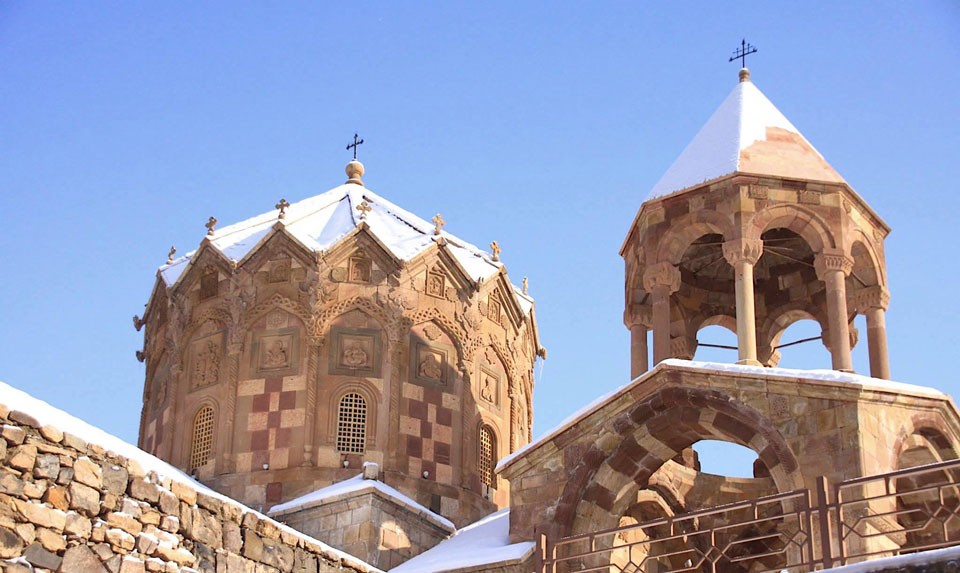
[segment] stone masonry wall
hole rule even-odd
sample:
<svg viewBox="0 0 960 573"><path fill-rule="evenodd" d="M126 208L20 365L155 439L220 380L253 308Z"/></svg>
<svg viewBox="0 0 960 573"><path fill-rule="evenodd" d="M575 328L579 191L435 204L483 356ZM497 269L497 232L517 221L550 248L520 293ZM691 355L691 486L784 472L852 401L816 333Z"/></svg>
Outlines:
<svg viewBox="0 0 960 573"><path fill-rule="evenodd" d="M322 571L376 572L375 568L333 550L235 502L225 500L201 486L197 487L144 470L138 461L125 458L49 425L43 426L29 414L0 406L0 569L7 572L47 571L97 573L177 572L275 572L318 573Z"/></svg>

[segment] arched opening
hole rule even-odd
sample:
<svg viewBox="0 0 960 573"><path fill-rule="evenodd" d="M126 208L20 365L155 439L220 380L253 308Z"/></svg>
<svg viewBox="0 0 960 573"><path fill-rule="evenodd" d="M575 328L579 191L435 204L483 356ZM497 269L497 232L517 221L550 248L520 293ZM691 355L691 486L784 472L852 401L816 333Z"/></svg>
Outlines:
<svg viewBox="0 0 960 573"><path fill-rule="evenodd" d="M351 392L344 395L339 401L336 440L337 452L351 454L362 454L365 450L367 431L367 402L359 393Z"/></svg>
<svg viewBox="0 0 960 573"><path fill-rule="evenodd" d="M194 418L193 427L189 466L191 470L199 468L205 465L213 456L215 417L214 409L210 405L205 405L199 409Z"/></svg>
<svg viewBox="0 0 960 573"><path fill-rule="evenodd" d="M906 536L898 540L906 553L960 539L960 518L952 511L944 511L944 508L956 508L960 502L960 491L954 485L960 476L950 471L926 471L913 475L908 475L897 479L894 484L897 493L896 504L897 521ZM949 441L943 434L932 428L921 428L903 441L897 461L898 469L908 469L956 458L956 453Z"/></svg>
<svg viewBox="0 0 960 573"><path fill-rule="evenodd" d="M738 359L737 348L737 337L735 331L718 324L707 324L696 333L697 344L695 360L706 362L733 363Z"/></svg>
<svg viewBox="0 0 960 573"><path fill-rule="evenodd" d="M494 471L497 460L497 443L495 434L491 426L484 424L480 427L479 433L478 456L478 471L482 484L488 488L492 489L496 489L496 475Z"/></svg>
<svg viewBox="0 0 960 573"><path fill-rule="evenodd" d="M755 475L759 459L757 453L749 448L730 442L715 440L701 440L692 446L697 455L701 472L721 476L741 478L767 477Z"/></svg>
<svg viewBox="0 0 960 573"><path fill-rule="evenodd" d="M831 368L831 354L824 344L822 326L813 318L801 318L789 324L773 339L774 359L775 364L770 365L786 368L811 369L818 368Z"/></svg>

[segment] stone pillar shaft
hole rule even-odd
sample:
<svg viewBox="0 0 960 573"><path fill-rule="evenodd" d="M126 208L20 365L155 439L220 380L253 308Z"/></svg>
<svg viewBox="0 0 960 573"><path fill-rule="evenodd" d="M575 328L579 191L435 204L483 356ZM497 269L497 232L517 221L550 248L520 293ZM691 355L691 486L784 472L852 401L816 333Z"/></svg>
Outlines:
<svg viewBox="0 0 960 573"><path fill-rule="evenodd" d="M647 327L641 324L636 324L630 327L631 341L631 379L635 378L641 375L649 369L648 335L648 331Z"/></svg>
<svg viewBox="0 0 960 573"><path fill-rule="evenodd" d="M654 363L658 363L666 359L671 357L670 312L670 291L668 287L664 285L658 285L652 289L653 301L653 331L654 353Z"/></svg>
<svg viewBox="0 0 960 573"><path fill-rule="evenodd" d="M845 371L852 371L852 361L845 278L852 269L852 260L841 252L830 250L826 250L815 259L815 266L818 276L826 284L826 296L830 342L833 369Z"/></svg>
<svg viewBox="0 0 960 573"><path fill-rule="evenodd" d="M756 315L754 289L754 267L763 252L763 242L755 239L736 239L724 243L723 250L724 258L734 267L738 352L738 364L760 365L757 354Z"/></svg>
<svg viewBox="0 0 960 573"><path fill-rule="evenodd" d="M879 306L866 309L866 314L870 371L870 375L875 378L890 379L889 363L885 319L885 310Z"/></svg>

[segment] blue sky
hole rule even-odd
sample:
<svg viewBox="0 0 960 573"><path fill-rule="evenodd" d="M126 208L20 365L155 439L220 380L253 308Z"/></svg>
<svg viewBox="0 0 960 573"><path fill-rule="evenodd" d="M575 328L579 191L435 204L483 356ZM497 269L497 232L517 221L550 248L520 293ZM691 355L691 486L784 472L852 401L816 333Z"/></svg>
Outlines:
<svg viewBox="0 0 960 573"><path fill-rule="evenodd" d="M628 380L628 335L622 324L623 264L617 253L636 210L656 181L737 82L737 65L726 61L744 35L760 52L748 60L754 82L894 229L886 244L892 299L887 318L894 378L959 393L954 366L957 268L954 230L960 169L960 4L948 1L921 2L403 3L104 3L0 2L0 378L130 441L136 438L144 368L133 358L142 341L130 318L141 311L170 244L184 253L198 246L210 214L227 224L270 209L281 196L293 202L342 183L347 144L355 130L367 141L360 151L368 187L425 218L441 211L450 231L480 246L497 239L513 281L528 275L548 360L537 368L535 434L542 434L582 405ZM827 353L815 342L784 353L783 366L828 367ZM820 333L800 323L783 337L785 341ZM700 339L728 344L731 336L710 328ZM854 351L858 370L866 372L866 344ZM732 353L701 353L698 357L732 360Z"/></svg>

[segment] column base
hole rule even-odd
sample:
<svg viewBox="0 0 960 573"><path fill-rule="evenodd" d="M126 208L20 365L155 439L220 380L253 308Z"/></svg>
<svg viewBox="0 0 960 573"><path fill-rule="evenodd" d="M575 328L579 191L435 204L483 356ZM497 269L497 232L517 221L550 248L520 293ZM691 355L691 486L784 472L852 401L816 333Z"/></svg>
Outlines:
<svg viewBox="0 0 960 573"><path fill-rule="evenodd" d="M738 361L735 363L739 365L758 366L763 366L763 364L757 360L753 359L743 359Z"/></svg>

